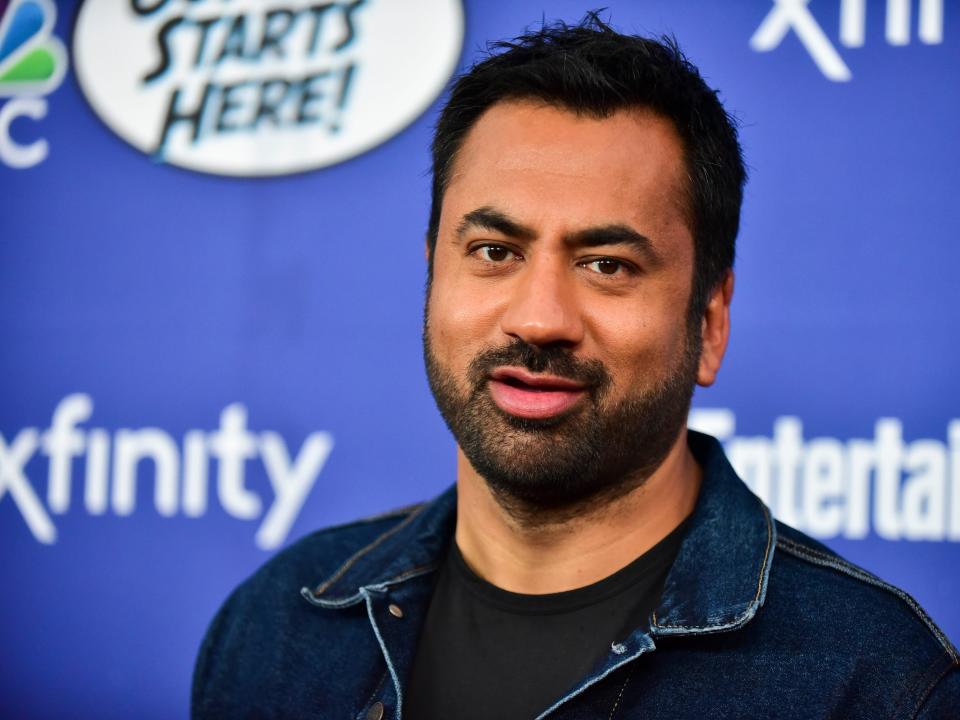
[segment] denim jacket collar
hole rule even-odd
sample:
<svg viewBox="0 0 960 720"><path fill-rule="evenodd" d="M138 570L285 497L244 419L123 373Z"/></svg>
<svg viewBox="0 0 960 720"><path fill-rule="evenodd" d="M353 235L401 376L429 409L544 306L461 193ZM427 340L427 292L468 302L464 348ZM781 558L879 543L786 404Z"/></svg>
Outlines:
<svg viewBox="0 0 960 720"><path fill-rule="evenodd" d="M452 486L431 502L417 506L398 524L350 557L337 571L314 588L303 588L300 593L311 603L325 607L345 607L362 602L364 589L381 590L437 569L443 560L446 549L454 536L456 513L456 488Z"/></svg>
<svg viewBox="0 0 960 720"><path fill-rule="evenodd" d="M660 603L650 620L653 635L704 634L737 629L751 620L764 601L776 540L776 528L768 508L744 485L730 465L719 443L712 437L689 431L688 440L691 450L703 469L702 485L688 531L666 580Z"/></svg>
<svg viewBox="0 0 960 720"><path fill-rule="evenodd" d="M652 617L650 631L654 636L713 633L734 630L750 621L764 601L776 539L775 525L766 506L744 486L729 464L719 443L714 438L691 431L688 435L688 444L703 470L703 480L688 531L667 578L660 603ZM455 529L456 503L455 488L450 488L435 500L416 508L403 521L349 558L334 574L314 588L303 588L302 595L313 604L331 608L351 606L362 601L366 590L382 590L433 571L440 565Z"/></svg>

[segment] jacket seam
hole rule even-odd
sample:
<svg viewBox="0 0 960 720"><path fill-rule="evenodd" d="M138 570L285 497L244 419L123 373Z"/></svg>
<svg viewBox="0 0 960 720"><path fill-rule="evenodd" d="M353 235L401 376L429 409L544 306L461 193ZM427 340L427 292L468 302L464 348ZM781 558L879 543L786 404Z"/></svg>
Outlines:
<svg viewBox="0 0 960 720"><path fill-rule="evenodd" d="M308 537L318 536L349 529L359 526L371 524L400 517L406 515L419 509L428 503L417 503L393 509L384 512L358 518L344 522L327 526L317 530Z"/></svg>
<svg viewBox="0 0 960 720"><path fill-rule="evenodd" d="M915 600L907 593L837 556L831 555L786 538L779 537L777 544L788 553L819 566L830 568L866 583L889 592L904 602L923 623L954 663L960 662L960 657L949 640Z"/></svg>
<svg viewBox="0 0 960 720"><path fill-rule="evenodd" d="M916 698L925 696L932 684L929 680L930 676L939 677L941 673L933 669L938 667L944 656L940 655L934 661L926 666L923 673L917 673L916 679L910 683L904 683L905 687L896 699L893 712L890 717L900 719L908 716L908 709L913 708L909 715L912 719L915 715L918 705ZM924 683L927 683L927 688L920 693L920 689L924 687Z"/></svg>
<svg viewBox="0 0 960 720"><path fill-rule="evenodd" d="M389 674L389 670L385 669L379 681L363 706L363 711L368 711L378 693L383 686Z"/></svg>
<svg viewBox="0 0 960 720"><path fill-rule="evenodd" d="M405 571L394 577L377 584L365 586L370 589L378 590L387 588L391 585L399 583L411 578L434 570L438 567L437 563L427 563L429 564L420 565Z"/></svg>
<svg viewBox="0 0 960 720"><path fill-rule="evenodd" d="M363 517L354 521L348 525L373 523L379 521L408 515L418 510L428 503L420 502L396 508L372 515Z"/></svg>
<svg viewBox="0 0 960 720"><path fill-rule="evenodd" d="M405 527L415 518L426 505L420 505L415 508L404 520L380 535L373 541L353 554L333 575L316 587L313 592L314 596L318 597L331 587L334 583L341 579L346 573L358 560Z"/></svg>
<svg viewBox="0 0 960 720"><path fill-rule="evenodd" d="M620 668L634 661L648 651L655 651L655 645L651 642L650 647L641 647L639 651L628 657L624 657L620 662L614 665L599 675L590 679L586 684L579 687L574 691L562 697L544 711L537 716L534 720L541 720L549 715L562 705L583 693L591 687L601 682L611 674Z"/></svg>
<svg viewBox="0 0 960 720"><path fill-rule="evenodd" d="M430 563L409 569L389 579L373 584L361 586L357 593L348 596L333 600L321 598L307 587L301 588L300 595L314 606L332 609L339 609L352 606L361 602L363 597L363 590L382 592L391 586L434 570L439 566L435 563Z"/></svg>
<svg viewBox="0 0 960 720"><path fill-rule="evenodd" d="M619 707L627 686L636 668L634 665L627 675L622 685L607 720L613 720L615 714L618 708Z"/></svg>
<svg viewBox="0 0 960 720"><path fill-rule="evenodd" d="M381 650L389 674L392 679L396 696L396 713L397 717L402 717L402 709L403 699L400 679L395 668L385 641L375 618L373 604L373 599L369 592L366 588L362 588L360 593L365 599L366 608L369 621Z"/></svg>
<svg viewBox="0 0 960 720"><path fill-rule="evenodd" d="M951 660L943 670L939 672L923 691L919 696L913 710L909 716L910 720L915 720L923 706L937 684L952 670L956 669L958 666L956 662Z"/></svg>
<svg viewBox="0 0 960 720"><path fill-rule="evenodd" d="M686 629L692 632L707 631L716 631L738 629L751 619L760 603L760 599L764 589L765 580L768 576L770 557L774 544L774 532L772 519L767 506L760 502L767 526L767 541L763 561L761 565L755 594L748 606L735 620L723 625L712 625L693 627L682 625L663 624L657 620L656 610L651 614L652 626L656 628L673 629ZM776 543L779 544L779 536Z"/></svg>

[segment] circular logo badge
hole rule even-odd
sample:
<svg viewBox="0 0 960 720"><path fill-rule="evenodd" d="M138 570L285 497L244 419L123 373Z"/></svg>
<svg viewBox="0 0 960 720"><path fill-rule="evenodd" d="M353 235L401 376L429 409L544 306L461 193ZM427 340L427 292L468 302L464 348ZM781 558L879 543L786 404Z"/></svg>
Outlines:
<svg viewBox="0 0 960 720"><path fill-rule="evenodd" d="M314 0L86 0L78 15L73 38L74 68L83 92L93 109L118 136L158 161L208 173L236 176L268 176L300 172L332 165L365 152L392 137L418 117L440 93L457 65L463 40L463 9L460 0L352 0L344 2L318 2Z"/></svg>

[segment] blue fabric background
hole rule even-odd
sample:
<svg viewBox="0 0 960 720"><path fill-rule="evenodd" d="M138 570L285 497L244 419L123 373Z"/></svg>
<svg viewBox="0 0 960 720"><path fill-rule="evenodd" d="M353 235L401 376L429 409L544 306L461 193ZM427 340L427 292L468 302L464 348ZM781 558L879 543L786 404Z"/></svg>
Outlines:
<svg viewBox="0 0 960 720"><path fill-rule="evenodd" d="M23 427L48 428L56 405L72 392L88 393L95 405L86 428L161 428L179 442L188 429L215 430L224 406L243 402L252 432L277 431L294 453L310 432L329 431L336 443L287 538L288 543L313 529L431 497L454 480L454 446L433 405L422 370L420 334L425 273L423 241L428 205L428 142L438 103L404 131L368 153L324 170L270 179L227 179L156 163L112 134L85 102L71 66L42 120L12 126L21 143L45 136L51 155L26 171L0 166L0 434L8 444ZM738 119L750 171L739 243L732 343L718 385L696 395L696 406L734 411L737 436L768 435L777 416L801 417L806 437L871 438L878 417L900 418L906 439L945 439L949 421L960 416L958 280L960 220L957 120L960 109L960 8L947 1L942 43L893 46L884 40L885 2L868 2L865 46L847 49L838 43L839 2L813 0L809 9L853 72L850 82L831 82L821 73L794 32L771 52L757 53L748 44L771 2L608 2L613 23L625 31L673 33ZM229 591L270 555L253 543L260 520L239 520L222 511L213 492L203 517L162 517L154 510L151 468L142 466L135 513L92 515L83 509L80 462L76 463L71 510L53 517L59 538L50 546L34 539L9 494L0 499L0 716L184 717L193 659L206 625ZM955 641L960 637L960 543L880 539L872 532L864 539L826 538L842 554L912 593ZM512 36L542 17L577 20L585 8L580 2L468 2L462 68L474 60L487 40ZM56 33L68 46L79 2L58 2ZM47 461L37 453L24 470L42 500L46 493ZM246 473L248 487L267 499L273 495L260 462L250 462Z"/></svg>

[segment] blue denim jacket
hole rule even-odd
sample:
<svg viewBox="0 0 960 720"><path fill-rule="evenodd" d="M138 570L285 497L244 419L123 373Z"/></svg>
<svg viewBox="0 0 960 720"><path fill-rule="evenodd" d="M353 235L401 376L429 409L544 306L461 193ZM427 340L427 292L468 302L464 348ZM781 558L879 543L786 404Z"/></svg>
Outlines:
<svg viewBox="0 0 960 720"><path fill-rule="evenodd" d="M778 522L735 474L715 439L691 432L690 446L704 470L704 480L686 538L668 575L660 604L645 625L613 644L591 672L539 716L567 720L626 718L891 718L960 719L960 661L956 650L911 597L842 559L817 542ZM404 690L432 589L432 580L454 532L456 495L452 489L427 505L311 534L270 561L233 593L212 623L201 648L194 676L192 707L195 718L400 718L403 708Z"/></svg>

